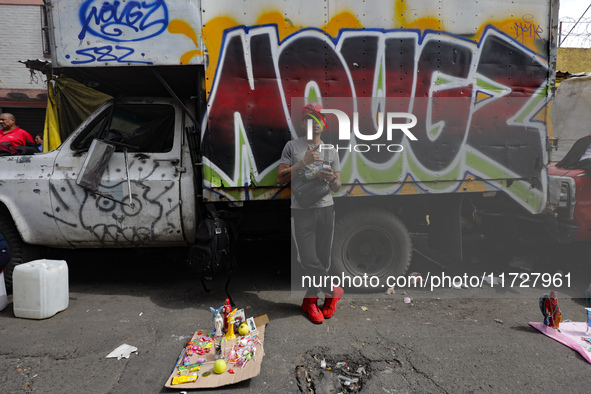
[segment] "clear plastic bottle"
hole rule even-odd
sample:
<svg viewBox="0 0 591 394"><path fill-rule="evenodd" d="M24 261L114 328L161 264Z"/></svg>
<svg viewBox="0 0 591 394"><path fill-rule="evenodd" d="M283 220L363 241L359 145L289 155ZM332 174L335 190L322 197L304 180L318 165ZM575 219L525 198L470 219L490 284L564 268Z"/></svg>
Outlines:
<svg viewBox="0 0 591 394"><path fill-rule="evenodd" d="M304 173L304 176L306 180L309 180L314 178L318 176L320 172L320 167L315 164L317 163L315 163L310 166L309 165L307 169Z"/></svg>

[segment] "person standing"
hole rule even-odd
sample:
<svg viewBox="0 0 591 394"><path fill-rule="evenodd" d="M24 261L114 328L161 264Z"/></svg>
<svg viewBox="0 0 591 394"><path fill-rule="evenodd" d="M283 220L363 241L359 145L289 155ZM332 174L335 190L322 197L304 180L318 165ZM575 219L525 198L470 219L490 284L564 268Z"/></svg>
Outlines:
<svg viewBox="0 0 591 394"><path fill-rule="evenodd" d="M319 148L323 142L321 138L325 123L321 113L322 107L314 101L302 107L301 120L302 128L307 131L308 123L312 122L312 134L311 138L307 135L298 139L289 141L284 147L280 161L277 177L277 182L282 185L291 181L291 211L292 231L297 249L298 259L307 275L321 277L326 275L330 267L335 215L332 194L328 193L310 206L303 208L296 198L294 191L305 181L300 175L304 173L308 174L308 178L318 177L322 178L333 192L337 192L341 188L340 173L340 164L337 152L333 149L323 150ZM336 286L332 289L316 287L308 288L302 304L302 308L312 322L318 324L332 317L336 311L337 303L345 293L341 287ZM322 309L317 308L318 296L321 292L326 297Z"/></svg>
<svg viewBox="0 0 591 394"><path fill-rule="evenodd" d="M0 132L0 142L10 142L14 146L26 146L27 141L34 145L34 141L31 134L17 126L15 116L9 113L2 113L0 116L0 126L2 129Z"/></svg>

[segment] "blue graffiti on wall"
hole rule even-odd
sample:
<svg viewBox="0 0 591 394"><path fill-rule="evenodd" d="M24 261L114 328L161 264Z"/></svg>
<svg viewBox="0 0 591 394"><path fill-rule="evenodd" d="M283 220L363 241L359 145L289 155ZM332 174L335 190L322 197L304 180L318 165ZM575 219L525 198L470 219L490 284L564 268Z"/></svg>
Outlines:
<svg viewBox="0 0 591 394"><path fill-rule="evenodd" d="M86 57L86 59L80 60L73 60L71 64L85 64L93 62L110 62L125 63L148 64L154 64L150 61L131 60L127 58L135 53L135 49L118 45L115 46L107 45L106 46L96 47L92 47L79 50L76 51L77 54ZM70 59L70 56L66 54L66 58ZM118 55L117 51L124 52Z"/></svg>
<svg viewBox="0 0 591 394"><path fill-rule="evenodd" d="M78 37L82 41L87 33L114 42L125 42L146 40L162 33L168 25L169 13L164 0L142 1L133 1L122 2L118 0L87 0L80 6L79 17L82 27Z"/></svg>

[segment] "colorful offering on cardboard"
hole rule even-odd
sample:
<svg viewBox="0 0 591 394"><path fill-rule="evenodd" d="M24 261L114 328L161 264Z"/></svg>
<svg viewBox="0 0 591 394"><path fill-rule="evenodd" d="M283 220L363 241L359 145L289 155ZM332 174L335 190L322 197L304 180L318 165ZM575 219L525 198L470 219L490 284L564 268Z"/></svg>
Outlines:
<svg viewBox="0 0 591 394"><path fill-rule="evenodd" d="M543 322L530 322L529 324L547 336L567 346L581 354L590 364L591 362L591 309L587 308L587 322L562 322L562 314L557 302L557 291L551 291L550 294L543 294L539 300L539 306L543 316Z"/></svg>
<svg viewBox="0 0 591 394"><path fill-rule="evenodd" d="M178 389L193 388L219 387L255 377L259 374L264 352L263 346L265 326L269 321L267 315L263 315L251 320L251 325L255 325L255 330L245 335L237 335L232 339L220 335L218 322L215 336L208 332L197 330L182 351L165 386ZM233 325L230 317L228 327L228 332ZM234 316L235 310L228 313L227 317ZM213 318L220 314L216 309Z"/></svg>
<svg viewBox="0 0 591 394"><path fill-rule="evenodd" d="M587 324L584 322L561 322L559 330L546 325L542 322L530 322L529 324L547 336L565 345L578 352L586 360L591 364L591 349L590 336L586 331Z"/></svg>

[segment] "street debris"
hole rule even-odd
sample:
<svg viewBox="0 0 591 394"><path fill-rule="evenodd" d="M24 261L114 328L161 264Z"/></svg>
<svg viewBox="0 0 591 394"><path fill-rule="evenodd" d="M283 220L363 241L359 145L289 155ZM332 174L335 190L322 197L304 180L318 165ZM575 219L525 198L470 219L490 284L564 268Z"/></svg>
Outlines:
<svg viewBox="0 0 591 394"><path fill-rule="evenodd" d="M323 355L316 355L308 354L306 358L308 359L305 363L296 367L296 378L300 391L304 393L356 393L360 391L364 383L369 377L366 367L357 362L355 358L348 355L341 355L330 357Z"/></svg>
<svg viewBox="0 0 591 394"><path fill-rule="evenodd" d="M503 321L499 319L494 319L494 321L500 324L503 324Z"/></svg>
<svg viewBox="0 0 591 394"><path fill-rule="evenodd" d="M361 309L364 311L368 311L368 308L364 306L360 306L360 310Z"/></svg>
<svg viewBox="0 0 591 394"><path fill-rule="evenodd" d="M404 297L404 303L408 304L412 302L412 299L409 297Z"/></svg>
<svg viewBox="0 0 591 394"><path fill-rule="evenodd" d="M518 268L525 271L529 271L533 270L534 262L537 258L536 256L513 256L510 261L509 260L508 266L512 268Z"/></svg>
<svg viewBox="0 0 591 394"><path fill-rule="evenodd" d="M417 272L412 272L409 276L409 285L414 286L421 286L423 281L421 274Z"/></svg>
<svg viewBox="0 0 591 394"><path fill-rule="evenodd" d="M494 285L492 286L501 284L501 280L500 277L493 277L492 274L491 275L485 276L483 277L484 281L488 283L490 286L491 284ZM491 279L492 277L492 281Z"/></svg>
<svg viewBox="0 0 591 394"><path fill-rule="evenodd" d="M137 352L139 348L126 344L124 344L118 347L106 356L106 358L116 358L119 360L122 358L126 358L128 359L133 352Z"/></svg>

